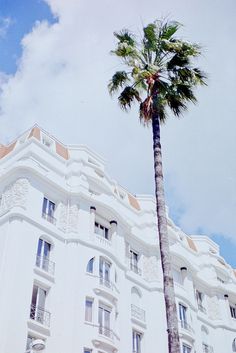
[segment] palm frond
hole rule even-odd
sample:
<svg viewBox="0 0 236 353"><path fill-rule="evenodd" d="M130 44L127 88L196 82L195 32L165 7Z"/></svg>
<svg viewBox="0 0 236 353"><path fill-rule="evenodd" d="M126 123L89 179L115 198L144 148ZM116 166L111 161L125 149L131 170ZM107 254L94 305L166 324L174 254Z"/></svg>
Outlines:
<svg viewBox="0 0 236 353"><path fill-rule="evenodd" d="M170 108L177 117L179 117L183 112L187 110L187 107L185 103L184 102L183 98L175 92L170 93L169 91L166 96L167 103Z"/></svg>
<svg viewBox="0 0 236 353"><path fill-rule="evenodd" d="M184 68L190 64L190 61L189 57L181 55L182 54L176 54L168 61L167 66L167 70L171 70L182 67L183 68Z"/></svg>
<svg viewBox="0 0 236 353"><path fill-rule="evenodd" d="M111 51L111 53L116 55L117 56L125 59L129 58L134 59L138 59L139 57L138 53L135 47L132 46L124 42L125 43L119 43L117 47L114 51Z"/></svg>
<svg viewBox="0 0 236 353"><path fill-rule="evenodd" d="M207 85L206 81L207 79L207 74L198 68L195 68L191 71L193 71L195 77L196 83L194 84Z"/></svg>
<svg viewBox="0 0 236 353"><path fill-rule="evenodd" d="M112 95L113 94L125 85L129 80L129 78L126 72L124 71L117 71L112 77L112 78L109 83L108 86L109 93Z"/></svg>
<svg viewBox="0 0 236 353"><path fill-rule="evenodd" d="M131 108L132 103L133 103L136 101L141 102L141 99L138 90L130 86L126 86L118 98L118 100L120 107L124 110L128 110L126 109Z"/></svg>
<svg viewBox="0 0 236 353"><path fill-rule="evenodd" d="M197 101L197 100L190 86L186 84L178 84L177 86L176 84L177 93L183 100L190 101L195 104Z"/></svg>
<svg viewBox="0 0 236 353"><path fill-rule="evenodd" d="M119 32L114 32L114 36L117 38L120 43L126 43L128 45L133 47L136 46L136 42L135 37L133 33L127 29L124 29Z"/></svg>
<svg viewBox="0 0 236 353"><path fill-rule="evenodd" d="M182 24L176 21L169 21L171 22L166 22L162 24L160 34L160 38L162 39L169 40L178 30L182 25Z"/></svg>
<svg viewBox="0 0 236 353"><path fill-rule="evenodd" d="M194 43L190 43L182 41L181 49L180 51L181 55L186 56L190 56L192 57L199 56L201 52L201 46L198 44Z"/></svg>
<svg viewBox="0 0 236 353"><path fill-rule="evenodd" d="M157 26L155 23L150 23L150 24L143 28L144 36L143 41L144 47L146 50L155 52L157 49L159 37L158 39Z"/></svg>
<svg viewBox="0 0 236 353"><path fill-rule="evenodd" d="M191 80L192 80L193 76L193 73L191 69L187 67L183 67L178 69L175 71L176 78L182 82L187 82Z"/></svg>
<svg viewBox="0 0 236 353"><path fill-rule="evenodd" d="M164 123L167 117L167 112L172 111L175 116L180 116L187 108L188 102L197 103L194 90L197 86L206 84L207 75L198 68L193 65L194 59L201 54L201 47L197 44L182 40L176 36L176 33L182 25L174 21L154 21L143 28L143 36L139 41L133 33L126 29L114 33L117 40L117 45L115 49L112 53L116 55L125 66L129 68L129 74L124 71L118 71L112 78L109 83L108 87L111 94L120 89L123 90L118 98L120 107L126 111L132 104L137 101L141 103L139 112L141 121L147 123L152 120L153 114L158 114L160 121ZM146 96L142 103L141 96L144 92Z"/></svg>

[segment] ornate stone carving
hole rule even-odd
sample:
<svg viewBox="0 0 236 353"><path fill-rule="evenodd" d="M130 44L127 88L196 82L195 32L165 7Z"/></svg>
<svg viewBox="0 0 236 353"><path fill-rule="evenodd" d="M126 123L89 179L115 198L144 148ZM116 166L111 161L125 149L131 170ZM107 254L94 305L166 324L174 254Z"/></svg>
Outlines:
<svg viewBox="0 0 236 353"><path fill-rule="evenodd" d="M70 232L77 232L78 228L78 222L79 210L77 205L75 204L70 206L68 212L69 210L68 217L68 224L67 231Z"/></svg>
<svg viewBox="0 0 236 353"><path fill-rule="evenodd" d="M62 203L60 205L59 215L59 219L58 226L63 232L77 232L78 228L78 220L79 210L77 205L76 204L69 206L66 205Z"/></svg>
<svg viewBox="0 0 236 353"><path fill-rule="evenodd" d="M60 229L64 232L68 231L67 230L67 213L68 209L67 211L68 206L63 203L61 203L59 207L59 211L58 224L58 228Z"/></svg>
<svg viewBox="0 0 236 353"><path fill-rule="evenodd" d="M4 191L2 195L1 209L2 211L6 211L14 207L20 207L25 208L26 206L27 198L29 190L29 183L28 179L24 178L20 178L17 180L12 184L7 187Z"/></svg>
<svg viewBox="0 0 236 353"><path fill-rule="evenodd" d="M218 296L213 296L215 297L209 297L207 298L208 310L209 317L213 320L217 320L221 319L220 307L219 306L219 301L217 297Z"/></svg>
<svg viewBox="0 0 236 353"><path fill-rule="evenodd" d="M156 281L158 278L158 264L156 256L152 256L148 257L144 256L143 259L143 275L146 280L151 282L152 281Z"/></svg>

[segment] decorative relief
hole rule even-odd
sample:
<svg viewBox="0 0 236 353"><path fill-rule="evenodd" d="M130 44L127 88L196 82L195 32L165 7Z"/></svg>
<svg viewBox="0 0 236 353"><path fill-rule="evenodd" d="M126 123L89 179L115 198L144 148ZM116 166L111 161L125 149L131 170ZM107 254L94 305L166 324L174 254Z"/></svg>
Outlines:
<svg viewBox="0 0 236 353"><path fill-rule="evenodd" d="M78 223L79 209L77 205L76 204L69 206L66 205L62 203L60 205L59 216L59 220L58 224L59 228L60 229L64 232L77 232L78 228Z"/></svg>
<svg viewBox="0 0 236 353"><path fill-rule="evenodd" d="M220 311L219 302L218 298L215 296L213 297L209 297L207 298L208 310L209 317L213 320L217 320L221 319L221 315Z"/></svg>
<svg viewBox="0 0 236 353"><path fill-rule="evenodd" d="M58 224L58 228L62 230L64 232L68 231L67 230L67 215L68 209L67 211L68 206L63 203L61 203L59 207L59 211Z"/></svg>
<svg viewBox="0 0 236 353"><path fill-rule="evenodd" d="M28 179L24 178L20 178L17 180L12 184L7 187L4 191L2 195L1 209L2 211L6 211L14 207L20 207L25 208L26 206L28 193L29 191L29 183Z"/></svg>
<svg viewBox="0 0 236 353"><path fill-rule="evenodd" d="M144 256L143 259L143 275L146 280L151 282L152 281L156 281L158 278L158 264L156 256L152 256L148 257Z"/></svg>
<svg viewBox="0 0 236 353"><path fill-rule="evenodd" d="M77 232L78 228L78 222L79 210L77 205L75 204L73 205L71 205L68 210L68 224L67 231L70 232Z"/></svg>

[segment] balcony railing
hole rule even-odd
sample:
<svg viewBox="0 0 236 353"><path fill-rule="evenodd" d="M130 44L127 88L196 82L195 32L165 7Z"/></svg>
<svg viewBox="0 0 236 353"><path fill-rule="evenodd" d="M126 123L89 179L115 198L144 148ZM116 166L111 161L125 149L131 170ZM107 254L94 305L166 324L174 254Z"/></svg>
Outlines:
<svg viewBox="0 0 236 353"><path fill-rule="evenodd" d="M44 256L40 256L36 255L36 266L45 271L53 276L55 273L55 263L51 261L46 257Z"/></svg>
<svg viewBox="0 0 236 353"><path fill-rule="evenodd" d="M192 332L193 331L191 326L186 322L188 321L180 320L180 322L181 328L182 328L190 332Z"/></svg>
<svg viewBox="0 0 236 353"><path fill-rule="evenodd" d="M111 281L107 279L103 278L105 277L100 276L100 284L108 288L111 288L112 290L113 286L113 285Z"/></svg>
<svg viewBox="0 0 236 353"><path fill-rule="evenodd" d="M141 276L142 273L141 270L137 265L132 263L131 261L130 264L130 270L136 273Z"/></svg>
<svg viewBox="0 0 236 353"><path fill-rule="evenodd" d="M203 353L211 353L215 352L213 351L213 347L208 345L204 343L203 344Z"/></svg>
<svg viewBox="0 0 236 353"><path fill-rule="evenodd" d="M30 319L34 320L45 326L50 327L50 320L51 314L43 309L44 308L41 308L32 304L31 303L30 315Z"/></svg>
<svg viewBox="0 0 236 353"><path fill-rule="evenodd" d="M137 319L143 322L145 322L145 311L142 309L133 304L131 304L131 315L132 317Z"/></svg>
<svg viewBox="0 0 236 353"><path fill-rule="evenodd" d="M206 310L204 306L200 303L198 303L198 308L201 312L206 313Z"/></svg>
<svg viewBox="0 0 236 353"><path fill-rule="evenodd" d="M119 293L119 291L114 283L109 280L104 278L105 277L99 276L99 281L100 285L101 285L112 290L113 291L117 291L115 292Z"/></svg>
<svg viewBox="0 0 236 353"><path fill-rule="evenodd" d="M110 328L106 327L100 325L99 328L99 334L100 334L109 338L113 340L114 338L114 333Z"/></svg>
<svg viewBox="0 0 236 353"><path fill-rule="evenodd" d="M43 218L49 222L55 225L56 223L56 218L54 216L44 212L42 212L42 218Z"/></svg>

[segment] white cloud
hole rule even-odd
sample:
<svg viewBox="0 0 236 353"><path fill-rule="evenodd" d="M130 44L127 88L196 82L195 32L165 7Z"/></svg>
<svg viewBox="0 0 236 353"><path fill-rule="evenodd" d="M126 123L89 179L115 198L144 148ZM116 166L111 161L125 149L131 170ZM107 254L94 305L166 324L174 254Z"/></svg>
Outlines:
<svg viewBox="0 0 236 353"><path fill-rule="evenodd" d="M0 17L0 38L5 38L5 37L10 26L13 22L13 20L9 17Z"/></svg>
<svg viewBox="0 0 236 353"><path fill-rule="evenodd" d="M167 186L172 213L180 209L179 222L185 230L195 233L200 229L209 234L220 233L236 239L236 225L234 220L236 212L236 166L234 157L236 128L234 96L235 88L235 64L234 32L235 2L228 0L223 4L220 0L216 1L213 14L211 2L187 0L180 3L173 0L161 1L149 0L149 5L140 0L103 0L96 2L85 0L47 0L53 12L58 18L58 23L50 25L46 22L37 23L29 34L22 39L23 54L17 72L2 85L0 104L2 112L0 138L4 140L14 137L36 121L47 130L65 142L72 143L85 143L104 155L108 160L111 174L132 191L139 193L153 193L152 144L150 131L139 126L137 115L135 111L127 115L120 111L115 101L111 100L106 89L107 81L119 64L108 54L114 45L113 32L125 26L135 30L143 23L167 14L186 25L183 34L191 40L201 42L206 49L204 55L199 64L210 73L209 87L198 91L199 106L190 106L188 114L180 121L170 119L162 131L165 174L167 178Z"/></svg>

